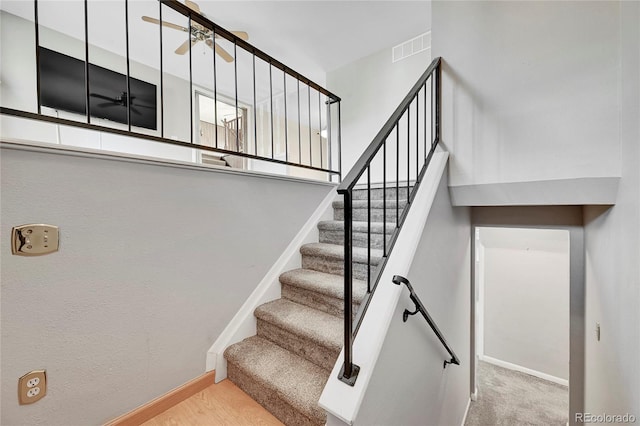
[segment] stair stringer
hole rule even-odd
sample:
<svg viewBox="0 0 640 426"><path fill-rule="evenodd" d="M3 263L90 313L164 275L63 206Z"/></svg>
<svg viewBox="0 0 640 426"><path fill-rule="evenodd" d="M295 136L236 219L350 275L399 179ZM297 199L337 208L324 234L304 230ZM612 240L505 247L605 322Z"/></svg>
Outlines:
<svg viewBox="0 0 640 426"><path fill-rule="evenodd" d="M445 152L436 152L433 156L406 218L393 250L388 259L374 295L373 295L353 345L353 362L361 368L354 387L347 385L338 379L344 358L344 348L340 354L319 400L319 405L328 412L327 426L342 424L353 424L374 371L375 366L403 288L391 282L393 275L407 275L411 266L432 205L441 180L443 177L449 154Z"/></svg>
<svg viewBox="0 0 640 426"><path fill-rule="evenodd" d="M253 313L258 306L281 297L281 285L278 277L284 272L301 267L302 259L299 249L302 245L318 241L319 237L319 231L316 224L322 220L329 220L333 214L332 204L338 194L332 189L289 244L282 254L265 275L252 293L231 320L207 352L206 361L206 372L216 370L215 381L217 383L227 378L227 362L224 356L225 349L231 345L241 341L257 333L257 320Z"/></svg>

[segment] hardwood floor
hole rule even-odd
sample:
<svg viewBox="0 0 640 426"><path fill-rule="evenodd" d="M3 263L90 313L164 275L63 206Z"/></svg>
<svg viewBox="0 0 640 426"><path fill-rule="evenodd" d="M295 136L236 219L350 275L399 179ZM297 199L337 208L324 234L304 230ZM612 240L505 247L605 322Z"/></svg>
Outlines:
<svg viewBox="0 0 640 426"><path fill-rule="evenodd" d="M189 426L224 425L233 426L274 425L282 426L283 424L229 380L224 380L219 383L210 386L169 409L143 424L145 426Z"/></svg>

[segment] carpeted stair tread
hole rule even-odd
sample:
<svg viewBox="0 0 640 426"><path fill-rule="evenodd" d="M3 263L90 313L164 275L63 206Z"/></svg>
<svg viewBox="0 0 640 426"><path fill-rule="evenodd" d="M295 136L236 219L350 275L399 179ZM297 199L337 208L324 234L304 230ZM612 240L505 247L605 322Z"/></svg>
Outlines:
<svg viewBox="0 0 640 426"><path fill-rule="evenodd" d="M281 399L311 420L310 424L324 425L326 421L326 412L318 406L318 401L328 378L328 372L317 366L265 339L256 336L252 336L227 348L225 352L225 358L265 391L257 395L252 391L247 392L264 406L278 405L277 401L270 404L274 400ZM248 385L242 380L235 381L231 378L234 383L246 391ZM273 413L277 418L279 413Z"/></svg>
<svg viewBox="0 0 640 426"><path fill-rule="evenodd" d="M302 246L301 245L300 252L303 256L311 256L324 258L334 260L344 260L344 247L341 245L321 243L310 243ZM352 261L355 263L362 263L366 264L368 260L368 255L367 248L359 247L352 247ZM371 265L377 265L382 257L383 251L379 249L371 249Z"/></svg>
<svg viewBox="0 0 640 426"><path fill-rule="evenodd" d="M284 299L278 299L259 306L254 313L257 319L264 321L281 328L305 339L334 351L339 352L342 346L343 334L343 320L333 315Z"/></svg>
<svg viewBox="0 0 640 426"><path fill-rule="evenodd" d="M342 300L344 296L344 277L340 275L330 274L309 269L300 268L288 271L280 275L280 282L285 285L290 285L312 291ZM354 303L360 304L364 298L367 289L366 282L353 279L353 299Z"/></svg>
<svg viewBox="0 0 640 426"><path fill-rule="evenodd" d="M344 221L340 220L328 220L319 222L317 226L320 231L344 231ZM352 221L352 228L353 232L362 233L368 232L367 222L359 221ZM383 234L383 222L371 222L371 232L377 234ZM389 235L394 231L396 227L394 218L394 223L387 223L386 228L386 234Z"/></svg>

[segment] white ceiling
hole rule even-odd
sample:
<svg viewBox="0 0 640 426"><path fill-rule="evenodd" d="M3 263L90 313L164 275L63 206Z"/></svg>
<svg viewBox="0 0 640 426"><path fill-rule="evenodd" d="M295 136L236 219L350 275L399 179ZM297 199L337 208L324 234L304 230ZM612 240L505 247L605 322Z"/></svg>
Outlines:
<svg viewBox="0 0 640 426"><path fill-rule="evenodd" d="M391 47L429 30L431 25L431 7L429 1L199 1L201 9L213 21L230 30L244 30L248 32L252 44L284 63L315 80L324 80L324 73L328 72L387 47Z"/></svg>
<svg viewBox="0 0 640 426"><path fill-rule="evenodd" d="M248 31L250 43L319 84L324 85L327 72L387 47L391 47L429 30L431 21L430 1L229 1L199 0L198 4L207 17L226 29ZM121 53L124 37L123 0L89 0L90 42L108 50ZM84 39L83 16L83 4L81 0L40 0L40 24L80 39ZM157 59L146 62L144 56L156 50L136 41L157 37L157 26L139 21L142 14L157 17L157 2L153 0L129 0L131 49L139 49L131 54L144 63L157 63ZM0 4L2 9L27 19L33 19L33 3L28 1L3 0ZM177 38L164 41L179 46L185 33L171 30L164 33ZM207 49L196 45L194 52L208 55ZM175 20L168 10L164 16L165 20ZM181 26L187 23L178 21Z"/></svg>

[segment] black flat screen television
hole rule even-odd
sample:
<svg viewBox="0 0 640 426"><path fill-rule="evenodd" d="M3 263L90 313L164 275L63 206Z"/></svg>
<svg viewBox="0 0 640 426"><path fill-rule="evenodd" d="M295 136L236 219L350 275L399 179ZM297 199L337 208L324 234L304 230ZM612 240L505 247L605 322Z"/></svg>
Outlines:
<svg viewBox="0 0 640 426"><path fill-rule="evenodd" d="M101 118L121 123L127 124L127 103L131 104L131 125L144 128L157 130L156 86L152 84L133 78L129 79L131 96L127 96L127 83L125 75L89 63L89 88L90 100L89 109L91 117ZM45 48L39 47L41 105L65 111L86 115L85 62L75 58Z"/></svg>

